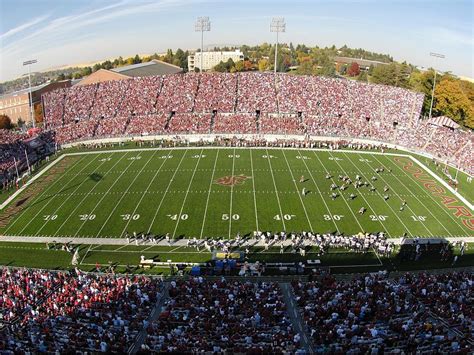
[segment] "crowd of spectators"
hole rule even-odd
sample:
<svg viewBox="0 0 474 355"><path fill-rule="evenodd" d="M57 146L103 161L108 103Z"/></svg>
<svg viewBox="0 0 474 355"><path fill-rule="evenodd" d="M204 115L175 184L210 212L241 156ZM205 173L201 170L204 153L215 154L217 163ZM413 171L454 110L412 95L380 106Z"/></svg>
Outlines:
<svg viewBox="0 0 474 355"><path fill-rule="evenodd" d="M10 322L17 319L26 313L34 310L38 303L40 303L45 296L64 282L66 275L63 273L53 273L45 271L38 271L26 269L12 269L4 268L0 270L0 322Z"/></svg>
<svg viewBox="0 0 474 355"><path fill-rule="evenodd" d="M126 135L139 135L143 136L155 134L160 134L164 133L165 126L169 118L169 114L163 113L145 116L135 116L131 118L129 123L126 129Z"/></svg>
<svg viewBox="0 0 474 355"><path fill-rule="evenodd" d="M161 289L161 281L141 276L122 276L87 274L69 274L27 270L11 271L2 271L2 282L5 286L2 290L2 307L19 318L17 322L9 325L9 330L0 334L0 351L19 352L65 352L77 350L95 352L107 352L124 353L133 344L138 333L144 326L155 304Z"/></svg>
<svg viewBox="0 0 474 355"><path fill-rule="evenodd" d="M128 80L129 84L122 101L117 111L117 116L122 117L147 115L155 113L155 107L158 95L161 89L163 78L160 76L150 76L148 77L139 77Z"/></svg>
<svg viewBox="0 0 474 355"><path fill-rule="evenodd" d="M94 135L98 124L98 120L89 119L91 120L83 120L75 122L69 124L55 129L56 135L56 143L61 144L92 138Z"/></svg>
<svg viewBox="0 0 474 355"><path fill-rule="evenodd" d="M402 145L406 147L425 151L474 173L473 133L433 126L419 118L423 101L423 94L395 87L363 83L355 81L321 77L263 73L244 73L232 74L210 73L203 74L187 73L99 83L57 90L44 96L46 126L62 131L73 123L95 118L102 118L99 129L92 133L99 137L114 135L151 133L161 132L183 134L203 133L292 134L322 136L334 136L373 139ZM61 143L90 137L91 131L86 129L83 137L79 133L66 134L60 133ZM209 117L200 113L213 114L209 125ZM156 119L157 115L166 119Z"/></svg>
<svg viewBox="0 0 474 355"><path fill-rule="evenodd" d="M255 114L242 114L238 113L234 114L227 114L217 113L214 118L214 122L212 132L217 134L222 133L249 134L257 134L257 126Z"/></svg>
<svg viewBox="0 0 474 355"><path fill-rule="evenodd" d="M199 87L196 96L194 110L196 112L211 112L214 110L221 112L229 113L234 112L237 96L237 74L229 74L225 73L220 75L210 74L204 73L200 78Z"/></svg>
<svg viewBox="0 0 474 355"><path fill-rule="evenodd" d="M261 114L258 121L259 123L259 132L263 134L276 134L283 135L287 134L292 135L300 135L304 134L304 128L301 119L295 115Z"/></svg>
<svg viewBox="0 0 474 355"><path fill-rule="evenodd" d="M0 129L0 177L8 175L8 170L14 167L15 161L20 164L20 161L25 159L25 149L26 147L22 140L27 138L27 135L4 129Z"/></svg>
<svg viewBox="0 0 474 355"><path fill-rule="evenodd" d="M95 136L103 137L120 136L124 134L129 122L129 117L116 117L108 119L99 119L97 128L95 132Z"/></svg>
<svg viewBox="0 0 474 355"><path fill-rule="evenodd" d="M204 114L190 113L176 113L170 120L168 125L167 132L171 133L186 134L206 134L210 133L211 125L212 114L202 113Z"/></svg>
<svg viewBox="0 0 474 355"><path fill-rule="evenodd" d="M474 275L467 270L447 273L407 273L389 277L384 271L337 281L334 277L323 272L311 277L309 281L293 280L287 297L294 298L295 314L291 320L287 307L293 307L291 300L286 301L278 283L271 281L228 280L224 278L207 280L199 276L169 281L168 296L164 296L162 280L143 276L133 276L71 272L2 268L0 274L0 352L7 354L19 353L96 352L125 353L140 339L139 333L144 330L146 334L139 352L178 353L202 352L211 353L301 353L306 346L311 346L315 352L338 353L378 353L393 352L420 353L472 353L473 318L472 293L474 286ZM302 342L300 336L293 328L295 317L302 320L310 341ZM158 303L163 304L155 321L150 318Z"/></svg>
<svg viewBox="0 0 474 355"><path fill-rule="evenodd" d="M192 73L186 73L188 74L168 75L164 76L162 88L157 100L156 107L156 112L172 112L187 113L193 111L195 99L198 87L199 79L199 75Z"/></svg>
<svg viewBox="0 0 474 355"><path fill-rule="evenodd" d="M338 282L329 275L320 280L306 283L296 281L292 282L298 305L311 337L315 351L334 353L369 353L373 354L403 350L409 353L470 353L473 348L467 343L472 333L473 311L472 306L473 274L468 272L457 272L446 274L434 275L423 274L408 274L392 279L387 279L383 273L369 275L346 282Z"/></svg>
<svg viewBox="0 0 474 355"><path fill-rule="evenodd" d="M98 84L93 84L89 85L77 85L65 90L66 92L64 106L64 115L62 124L67 125L75 121L87 119L91 118L91 110L95 100ZM51 122L55 126L60 126L59 121L54 121L46 116L45 120ZM44 113L48 112L46 109Z"/></svg>
<svg viewBox="0 0 474 355"><path fill-rule="evenodd" d="M112 80L112 81L99 82L94 101L94 105L92 106L91 115L90 117L94 119L105 118L114 118L119 106L122 102L125 94L128 88L130 80Z"/></svg>
<svg viewBox="0 0 474 355"><path fill-rule="evenodd" d="M207 281L198 277L184 281L180 280L171 282L169 293L170 297L157 321L150 324L147 330L148 335L142 349L144 351L183 353L197 352L216 353L256 353L260 354L293 353L300 347L299 337L294 332L286 312L286 307L282 294L277 283L267 282L256 283L236 281L228 281L223 278L217 281Z"/></svg>
<svg viewBox="0 0 474 355"><path fill-rule="evenodd" d="M236 111L242 113L269 112L274 113L278 111L275 81L273 74L267 73L247 73L239 76L238 78L237 107Z"/></svg>

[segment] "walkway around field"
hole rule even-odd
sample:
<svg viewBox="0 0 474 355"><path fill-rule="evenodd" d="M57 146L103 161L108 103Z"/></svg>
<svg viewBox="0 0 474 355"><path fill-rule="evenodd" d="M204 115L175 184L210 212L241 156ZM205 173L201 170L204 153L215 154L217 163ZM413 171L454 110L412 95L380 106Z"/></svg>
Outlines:
<svg viewBox="0 0 474 355"><path fill-rule="evenodd" d="M37 243L49 243L53 242L64 243L100 245L136 245L134 240L130 240L130 244L125 238L92 238L70 237L61 237L13 236L0 236L0 242L14 242ZM169 243L163 238L154 243L150 241L144 242L140 240L138 241L138 245L143 246L174 246L179 247L188 246L188 239L183 239L173 240ZM474 243L474 237L438 237L448 241L451 243L462 241L470 243ZM252 239L246 239L246 243L243 245L248 245L260 247L264 247L265 245L261 239L250 238ZM401 245L403 238L391 238L390 241L397 245ZM286 241L278 242L278 245L282 244L285 246L293 245L291 239L287 239ZM199 239L198 241L203 241L203 239ZM223 237L219 239L225 239ZM217 240L218 238L212 238Z"/></svg>

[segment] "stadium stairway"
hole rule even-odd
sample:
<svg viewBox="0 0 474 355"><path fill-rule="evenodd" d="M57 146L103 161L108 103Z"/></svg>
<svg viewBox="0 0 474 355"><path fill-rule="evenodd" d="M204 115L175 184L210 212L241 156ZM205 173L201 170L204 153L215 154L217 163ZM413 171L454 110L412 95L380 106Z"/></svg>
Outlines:
<svg viewBox="0 0 474 355"><path fill-rule="evenodd" d="M280 287L282 291L285 302L290 320L293 326L293 330L299 334L300 336L301 347L305 350L306 354L313 354L311 339L308 333L303 320L299 312L299 308L295 301L295 297L293 293L291 285L288 283L279 283Z"/></svg>
<svg viewBox="0 0 474 355"><path fill-rule="evenodd" d="M154 308L147 320L146 324L150 324L154 321L158 319L158 318L161 313L164 302L169 298L169 289L170 283L168 282L163 283L163 288L158 299ZM134 343L130 347L127 354L136 354L140 349L146 338L147 333L146 332L146 326L144 326L142 330L138 333Z"/></svg>

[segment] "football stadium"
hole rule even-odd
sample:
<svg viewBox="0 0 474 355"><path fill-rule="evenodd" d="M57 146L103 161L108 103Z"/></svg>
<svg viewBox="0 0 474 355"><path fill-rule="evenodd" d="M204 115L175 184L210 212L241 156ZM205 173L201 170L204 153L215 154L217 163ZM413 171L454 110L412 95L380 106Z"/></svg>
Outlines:
<svg viewBox="0 0 474 355"><path fill-rule="evenodd" d="M99 69L80 81L38 90L36 107L29 87L31 116L38 106L43 118L34 125L0 130L0 308L0 354L70 353L204 353L208 354L417 353L472 353L474 349L473 309L474 271L474 175L473 131L444 116L426 115L426 102L437 102L433 94L393 85L351 79L340 75L312 75L277 70L278 53L274 52L275 70L205 71L197 59L194 72L153 59L151 64L132 64L119 70ZM272 21L272 31L286 32L282 18ZM199 18L195 28L206 32L206 18Z"/></svg>

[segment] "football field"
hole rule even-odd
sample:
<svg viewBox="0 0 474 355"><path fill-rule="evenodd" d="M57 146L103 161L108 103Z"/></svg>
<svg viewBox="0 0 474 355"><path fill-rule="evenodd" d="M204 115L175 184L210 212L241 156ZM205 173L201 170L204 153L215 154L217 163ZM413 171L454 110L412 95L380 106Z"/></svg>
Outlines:
<svg viewBox="0 0 474 355"><path fill-rule="evenodd" d="M340 232L346 234L385 231L389 237L411 236L464 237L473 235L469 206L408 155L359 151L338 151L299 149L194 148L138 149L67 154L61 161L65 169L60 173L49 170L27 189L32 189L44 179L50 179L0 230L0 234L11 236L79 237L96 238L124 238L127 233L150 233L161 236L167 233L173 238L234 238L236 234L247 235L256 230L277 232L286 231ZM347 176L354 182L341 191L343 176ZM357 175L363 187L354 187ZM10 206L18 205L22 198L21 194ZM331 190L333 184L338 187Z"/></svg>

